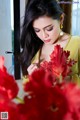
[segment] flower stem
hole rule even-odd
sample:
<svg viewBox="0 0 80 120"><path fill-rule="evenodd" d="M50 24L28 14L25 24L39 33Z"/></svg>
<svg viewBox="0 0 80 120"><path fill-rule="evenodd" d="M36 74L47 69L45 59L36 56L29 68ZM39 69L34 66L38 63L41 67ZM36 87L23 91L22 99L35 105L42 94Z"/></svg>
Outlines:
<svg viewBox="0 0 80 120"><path fill-rule="evenodd" d="M62 75L60 74L59 84L60 83L62 83Z"/></svg>

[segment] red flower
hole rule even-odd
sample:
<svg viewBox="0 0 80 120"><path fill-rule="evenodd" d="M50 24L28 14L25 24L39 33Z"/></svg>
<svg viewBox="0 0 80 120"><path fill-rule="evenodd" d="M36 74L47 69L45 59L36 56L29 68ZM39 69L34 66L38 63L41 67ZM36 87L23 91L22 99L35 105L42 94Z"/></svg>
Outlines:
<svg viewBox="0 0 80 120"><path fill-rule="evenodd" d="M80 118L80 90L77 85L76 85L72 83L68 83L64 82L63 84L63 82L59 84L52 84L57 80L53 79L56 77L51 77L53 76L49 73L48 72L46 73L44 69L39 69L32 73L32 75L28 77L30 78L28 83L25 84L25 88L26 92L28 92L30 91L29 95L32 96L30 97L34 96L35 101L35 103L32 102L30 103L33 107L35 104L35 108L36 106L38 112L38 116L40 116L41 120L45 120L43 119L50 120L48 119L52 120L54 119L55 120L77 120L75 119L79 120ZM31 101L34 101L33 99L33 97ZM36 109L32 110L35 111L36 111ZM28 103L27 100L26 103Z"/></svg>
<svg viewBox="0 0 80 120"><path fill-rule="evenodd" d="M69 120L70 117L70 120L80 120L80 90L79 86L73 83L70 83L66 84L66 82L63 86L63 93L64 93L69 105L67 106L69 106L69 110L65 117L65 120Z"/></svg>
<svg viewBox="0 0 80 120"><path fill-rule="evenodd" d="M8 112L8 120L19 120L17 119L21 120L19 116L20 116L18 112L18 109L17 104L6 98L8 97L4 95L6 95L4 91L3 94L0 90L0 112Z"/></svg>
<svg viewBox="0 0 80 120"><path fill-rule="evenodd" d="M37 105L37 111L39 111L38 114L40 116L41 120L45 120L43 119L49 120L49 119L51 120L56 119L54 120L59 120L61 117L61 120L67 111L67 102L65 97L63 93L59 87L54 87L53 83L55 82L55 78L49 73L47 72L46 74L45 70L41 69L34 71L31 76L28 77L30 78L28 83L25 84L25 88L26 92L29 92L30 91L29 95L32 97L32 95L33 95L36 102L36 104L34 104L36 107ZM31 105L33 106L33 103L32 101ZM64 111L64 107L65 105L65 109ZM33 99L31 100L33 101Z"/></svg>
<svg viewBox="0 0 80 120"><path fill-rule="evenodd" d="M4 57L0 56L0 69L3 70L4 69L4 65L3 67L4 63Z"/></svg>
<svg viewBox="0 0 80 120"><path fill-rule="evenodd" d="M72 65L76 62L73 60L68 60L68 58L70 54L70 52L68 51L63 51L63 48L60 47L60 45L58 45L54 47L54 50L50 56L51 59L50 62L45 62L42 64L40 65L45 69L46 69L52 73L54 75L59 78L60 78L61 75L63 78L70 74L71 73L71 69Z"/></svg>
<svg viewBox="0 0 80 120"><path fill-rule="evenodd" d="M48 119L53 120L63 120L64 117L68 110L68 104L67 100L65 96L59 87L54 87L52 88L51 88L50 92L48 94L47 99L45 99L45 102L47 102L47 104L43 112L42 117L46 119L46 120L50 120Z"/></svg>
<svg viewBox="0 0 80 120"><path fill-rule="evenodd" d="M4 64L4 58L2 57L0 57L0 90L7 92L7 94L9 98L10 99L15 98L17 96L18 92L19 89L15 80L14 77L8 74L6 69L3 64Z"/></svg>
<svg viewBox="0 0 80 120"><path fill-rule="evenodd" d="M56 80L55 77L51 75L51 74L47 72L46 74L46 71L44 69L40 68L40 69L33 72L29 77L29 82L25 83L24 86L24 90L26 91L30 91L37 92L35 91L41 89L39 90L43 89L42 90L52 86L54 82L55 84Z"/></svg>
<svg viewBox="0 0 80 120"><path fill-rule="evenodd" d="M18 111L20 115L21 120L41 120L40 117L40 112L38 110L37 106L37 102L34 96L32 94L31 96L29 95L27 96L25 96L24 100L24 104L18 104Z"/></svg>
<svg viewBox="0 0 80 120"><path fill-rule="evenodd" d="M2 57L0 57L0 112L8 112L9 116L9 120L52 120L80 120L80 89L77 85L73 83L69 83L65 81L65 78L70 74L72 65L76 62L74 60L70 60L68 59L69 55L69 52L63 51L63 48L59 48L61 47L58 45L54 48L54 50L50 57L51 57L51 61L49 62L45 61L38 70L36 70L29 76L29 80L28 82L24 84L24 89L26 92L26 94L24 98L24 103L17 104L11 101L11 100L17 96L18 90L19 89L13 77L7 73L7 71L4 65L4 58ZM57 82L57 80L60 80L60 76L62 76L62 82Z"/></svg>

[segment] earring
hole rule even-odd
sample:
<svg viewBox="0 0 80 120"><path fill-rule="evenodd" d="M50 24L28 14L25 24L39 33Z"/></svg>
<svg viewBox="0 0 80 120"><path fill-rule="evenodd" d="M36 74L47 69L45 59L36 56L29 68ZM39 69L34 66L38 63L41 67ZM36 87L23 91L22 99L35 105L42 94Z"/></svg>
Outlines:
<svg viewBox="0 0 80 120"><path fill-rule="evenodd" d="M60 36L63 36L64 32L62 30L60 33Z"/></svg>
<svg viewBox="0 0 80 120"><path fill-rule="evenodd" d="M61 30L63 28L63 24L61 24L60 27Z"/></svg>
<svg viewBox="0 0 80 120"><path fill-rule="evenodd" d="M64 34L62 30L60 33L60 36L64 36L62 35ZM63 24L60 24L60 29L64 28L63 27Z"/></svg>

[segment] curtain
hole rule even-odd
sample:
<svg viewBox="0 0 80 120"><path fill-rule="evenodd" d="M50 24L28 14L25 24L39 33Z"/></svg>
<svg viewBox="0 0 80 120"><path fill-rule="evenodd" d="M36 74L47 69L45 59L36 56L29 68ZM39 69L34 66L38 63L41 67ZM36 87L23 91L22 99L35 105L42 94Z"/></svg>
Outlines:
<svg viewBox="0 0 80 120"><path fill-rule="evenodd" d="M71 28L72 14L72 1L74 0L66 0L62 1L64 0L59 0L60 5L63 10L65 14L65 17L63 25L63 31L70 34L71 32Z"/></svg>

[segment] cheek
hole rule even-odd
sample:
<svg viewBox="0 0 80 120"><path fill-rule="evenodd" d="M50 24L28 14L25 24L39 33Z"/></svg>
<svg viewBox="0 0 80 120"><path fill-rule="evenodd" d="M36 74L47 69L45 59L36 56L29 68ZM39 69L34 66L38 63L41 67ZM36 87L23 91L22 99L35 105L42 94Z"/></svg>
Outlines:
<svg viewBox="0 0 80 120"><path fill-rule="evenodd" d="M39 33L34 33L39 37L40 39L40 34Z"/></svg>
<svg viewBox="0 0 80 120"><path fill-rule="evenodd" d="M43 42L42 38L42 35L40 33L36 33L37 37L41 39Z"/></svg>
<svg viewBox="0 0 80 120"><path fill-rule="evenodd" d="M60 31L60 29L56 28L55 28L51 34L51 35L54 39L58 38Z"/></svg>

